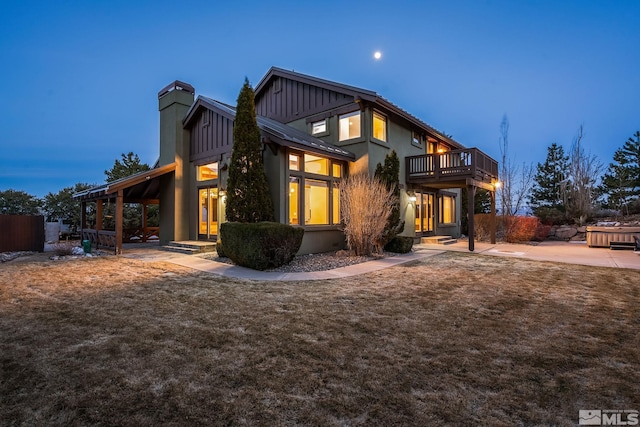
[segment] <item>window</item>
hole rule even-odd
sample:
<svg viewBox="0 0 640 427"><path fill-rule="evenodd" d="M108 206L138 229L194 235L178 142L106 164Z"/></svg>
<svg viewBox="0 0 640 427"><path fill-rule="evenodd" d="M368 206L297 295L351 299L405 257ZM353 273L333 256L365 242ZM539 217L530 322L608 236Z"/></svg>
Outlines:
<svg viewBox="0 0 640 427"><path fill-rule="evenodd" d="M299 171L300 169L300 160L299 156L294 154L290 154L289 157L289 169L292 170Z"/></svg>
<svg viewBox="0 0 640 427"><path fill-rule="evenodd" d="M305 224L312 225L325 224L329 224L328 211L329 213L329 189L327 181L323 181L310 179L305 179Z"/></svg>
<svg viewBox="0 0 640 427"><path fill-rule="evenodd" d="M447 195L441 195L439 202L439 222L447 224L455 223L455 197Z"/></svg>
<svg viewBox="0 0 640 427"><path fill-rule="evenodd" d="M373 138L383 141L387 142L387 120L385 116L379 113L374 111L373 114Z"/></svg>
<svg viewBox="0 0 640 427"><path fill-rule="evenodd" d="M288 200L289 224L296 225L337 225L340 221L340 207L338 182L343 174L343 163L308 153L289 153L289 169Z"/></svg>
<svg viewBox="0 0 640 427"><path fill-rule="evenodd" d="M340 224L340 193L338 183L334 182L332 195L333 199L332 212L332 220L333 224Z"/></svg>
<svg viewBox="0 0 640 427"><path fill-rule="evenodd" d="M327 124L326 119L312 123L312 135L316 135L318 134L325 133L327 130Z"/></svg>
<svg viewBox="0 0 640 427"><path fill-rule="evenodd" d="M432 154L436 153L437 147L437 141L434 140L429 138L428 141L427 150L427 154Z"/></svg>
<svg viewBox="0 0 640 427"><path fill-rule="evenodd" d="M412 131L412 144L418 146L418 147L422 147L424 138L422 137L424 136L419 133L414 131L413 133Z"/></svg>
<svg viewBox="0 0 640 427"><path fill-rule="evenodd" d="M304 154L304 171L308 173L327 175L329 174L329 159L323 158L309 154Z"/></svg>
<svg viewBox="0 0 640 427"><path fill-rule="evenodd" d="M289 224L295 225L299 225L299 213L298 215L299 207L299 203L300 197L299 190L300 186L299 185L300 179L298 178L291 177L289 183Z"/></svg>
<svg viewBox="0 0 640 427"><path fill-rule="evenodd" d="M339 116L339 141L343 141L355 138L359 138L361 135L361 124L360 111L353 112Z"/></svg>
<svg viewBox="0 0 640 427"><path fill-rule="evenodd" d="M197 166L197 180L202 181L216 179L218 178L218 162L214 162L206 165Z"/></svg>

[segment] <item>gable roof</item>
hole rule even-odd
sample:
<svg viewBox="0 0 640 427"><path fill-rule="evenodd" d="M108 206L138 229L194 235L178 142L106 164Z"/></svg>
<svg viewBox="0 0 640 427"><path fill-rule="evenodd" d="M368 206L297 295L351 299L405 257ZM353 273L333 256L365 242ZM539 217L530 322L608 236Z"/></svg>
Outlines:
<svg viewBox="0 0 640 427"><path fill-rule="evenodd" d="M354 161L356 157L354 153L326 142L297 129L269 118L258 115L256 118L258 126L267 136L270 140L280 145L316 153L340 160ZM189 125L197 115L197 111L201 108L206 108L214 111L231 120L235 120L236 108L231 106L207 97L199 95L196 100L187 113L183 122L184 127Z"/></svg>
<svg viewBox="0 0 640 427"><path fill-rule="evenodd" d="M447 136L446 135L375 92L370 90L335 82L300 73L272 66L254 89L257 98L273 78L280 77L319 87L351 96L357 101L362 100L376 104L381 108L397 115L423 131L451 145L456 148L465 148L462 144Z"/></svg>

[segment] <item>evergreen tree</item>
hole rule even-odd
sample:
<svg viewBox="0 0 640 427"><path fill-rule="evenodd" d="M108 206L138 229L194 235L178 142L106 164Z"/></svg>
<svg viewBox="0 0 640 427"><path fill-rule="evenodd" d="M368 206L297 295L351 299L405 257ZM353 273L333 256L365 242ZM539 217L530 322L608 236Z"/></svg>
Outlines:
<svg viewBox="0 0 640 427"><path fill-rule="evenodd" d="M640 195L640 130L633 135L635 139L629 138L622 147L615 152L613 158L614 162L609 165L608 171L603 175L600 191L607 196L607 206L622 211L626 208L628 209L628 203L633 200L634 196Z"/></svg>
<svg viewBox="0 0 640 427"><path fill-rule="evenodd" d="M561 212L565 212L564 189L568 184L567 178L569 171L569 156L565 155L563 147L554 143L548 147L548 151L545 163L537 163L537 171L534 177L534 185L531 191L530 200L530 205L534 214L539 215L542 211L555 210Z"/></svg>
<svg viewBox="0 0 640 427"><path fill-rule="evenodd" d="M270 193L263 164L261 136L257 123L255 108L254 92L247 78L238 96L236 114L233 132L233 145L228 178L226 212L227 219L232 222L250 222L273 221L273 204Z"/></svg>
<svg viewBox="0 0 640 427"><path fill-rule="evenodd" d="M0 214L9 215L36 215L40 214L40 207L42 203L40 199L23 191L9 189L4 191L0 191Z"/></svg>
<svg viewBox="0 0 640 427"><path fill-rule="evenodd" d="M81 202L73 197L74 194L91 188L93 185L82 183L78 183L73 186L63 188L57 193L53 193L49 192L43 199L43 209L47 217L47 221L70 220L72 225L80 227L80 220Z"/></svg>
<svg viewBox="0 0 640 427"><path fill-rule="evenodd" d="M122 162L120 160L116 159L113 167L109 170L105 170L106 180L109 183L129 176L142 171L148 171L151 169L147 163L141 163L139 156L131 152L130 152L125 155L124 153L121 154Z"/></svg>
<svg viewBox="0 0 640 427"><path fill-rule="evenodd" d="M393 190L393 194L395 200L383 234L383 245L389 242L404 229L404 221L401 221L400 212L400 199L399 176L400 164L397 154L394 149L391 153L385 156L384 165L378 162L375 172L375 177L379 178L381 182L385 185L388 190Z"/></svg>

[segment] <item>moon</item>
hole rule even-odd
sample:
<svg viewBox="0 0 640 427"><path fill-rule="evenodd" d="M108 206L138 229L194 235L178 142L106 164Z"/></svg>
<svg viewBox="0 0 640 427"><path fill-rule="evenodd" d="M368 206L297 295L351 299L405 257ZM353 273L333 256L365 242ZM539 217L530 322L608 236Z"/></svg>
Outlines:
<svg viewBox="0 0 640 427"><path fill-rule="evenodd" d="M376 51L374 54L374 58L377 60L379 60L380 59L382 55L380 51Z"/></svg>

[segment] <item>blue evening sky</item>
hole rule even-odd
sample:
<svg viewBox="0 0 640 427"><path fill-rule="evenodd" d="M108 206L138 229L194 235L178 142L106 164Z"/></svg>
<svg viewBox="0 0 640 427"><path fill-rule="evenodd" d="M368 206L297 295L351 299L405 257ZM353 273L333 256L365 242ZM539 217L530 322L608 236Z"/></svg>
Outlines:
<svg viewBox="0 0 640 427"><path fill-rule="evenodd" d="M581 123L585 127L584 147L606 164L629 137L640 128L640 2L635 0L597 1L332 1L311 2L297 1L31 1L2 2L0 10L0 191L12 188L40 197L79 182L104 183L104 169L110 169L120 154L132 151L151 166L158 156L159 134L157 92L176 78L194 85L196 92L234 105L245 76L255 85L272 65L374 91L467 146L477 147L499 160L499 126L504 113L510 120L510 149L515 162L543 162L549 145L555 141L568 149ZM378 62L372 58L376 49L384 55Z"/></svg>

